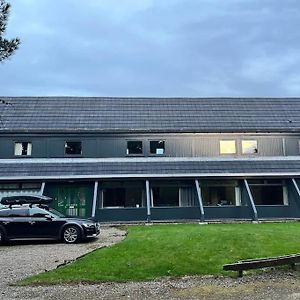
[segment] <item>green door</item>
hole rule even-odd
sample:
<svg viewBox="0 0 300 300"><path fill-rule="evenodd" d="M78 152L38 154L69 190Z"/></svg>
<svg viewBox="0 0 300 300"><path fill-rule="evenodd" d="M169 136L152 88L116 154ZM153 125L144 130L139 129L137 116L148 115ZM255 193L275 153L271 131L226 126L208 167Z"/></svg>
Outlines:
<svg viewBox="0 0 300 300"><path fill-rule="evenodd" d="M65 214L69 216L87 217L91 217L91 211L93 195L93 184L85 183L51 183L46 185L44 194L53 198L52 207Z"/></svg>

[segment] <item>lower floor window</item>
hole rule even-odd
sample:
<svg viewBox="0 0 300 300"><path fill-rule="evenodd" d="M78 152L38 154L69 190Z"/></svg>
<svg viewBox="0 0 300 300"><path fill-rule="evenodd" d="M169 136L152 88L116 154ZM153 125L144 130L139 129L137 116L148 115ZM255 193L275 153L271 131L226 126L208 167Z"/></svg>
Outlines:
<svg viewBox="0 0 300 300"><path fill-rule="evenodd" d="M122 208L127 207L138 208L146 206L145 183L141 181L106 181L101 184L101 188L98 192L98 208Z"/></svg>
<svg viewBox="0 0 300 300"><path fill-rule="evenodd" d="M179 206L179 188L177 187L153 187L152 190L152 202L153 206Z"/></svg>
<svg viewBox="0 0 300 300"><path fill-rule="evenodd" d="M203 206L219 206L236 205L240 205L241 200L240 191L238 186L238 182L234 181L230 182L210 181L206 181L201 184Z"/></svg>
<svg viewBox="0 0 300 300"><path fill-rule="evenodd" d="M249 180L248 182L255 205L283 205L288 204L287 189L283 181L281 180Z"/></svg>
<svg viewBox="0 0 300 300"><path fill-rule="evenodd" d="M119 208L126 207L142 207L143 190L138 188L105 188L107 189L103 189L103 207L121 207Z"/></svg>

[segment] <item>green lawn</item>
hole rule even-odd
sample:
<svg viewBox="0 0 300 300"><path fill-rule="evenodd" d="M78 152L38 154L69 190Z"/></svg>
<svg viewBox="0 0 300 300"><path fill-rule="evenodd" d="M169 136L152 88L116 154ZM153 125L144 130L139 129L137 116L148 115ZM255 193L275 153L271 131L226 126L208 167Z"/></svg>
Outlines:
<svg viewBox="0 0 300 300"><path fill-rule="evenodd" d="M97 250L69 265L25 279L20 284L32 284L43 283L52 284L64 282L86 282L109 281L146 280L167 276L198 275L210 274L219 275L231 273L222 271L222 265L242 259L246 259L289 254L300 252L300 223L292 223L246 224L220 224L200 225L196 224L137 226L129 226L127 239L111 247Z"/></svg>

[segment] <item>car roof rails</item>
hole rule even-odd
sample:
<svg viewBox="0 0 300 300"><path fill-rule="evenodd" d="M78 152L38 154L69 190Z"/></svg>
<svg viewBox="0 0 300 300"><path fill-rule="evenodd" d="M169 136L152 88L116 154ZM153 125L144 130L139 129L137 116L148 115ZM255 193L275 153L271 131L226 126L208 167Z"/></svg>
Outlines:
<svg viewBox="0 0 300 300"><path fill-rule="evenodd" d="M13 205L18 205L29 204L31 207L32 205L33 204L37 204L42 205L49 204L53 199L47 196L42 195L30 194L24 194L20 195L8 196L2 198L0 202L3 205L9 205L10 207Z"/></svg>

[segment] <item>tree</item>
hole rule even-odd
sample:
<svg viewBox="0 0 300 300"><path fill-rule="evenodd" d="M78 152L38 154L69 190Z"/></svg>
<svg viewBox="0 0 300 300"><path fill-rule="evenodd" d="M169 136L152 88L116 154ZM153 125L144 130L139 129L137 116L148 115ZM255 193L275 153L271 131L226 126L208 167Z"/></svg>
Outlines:
<svg viewBox="0 0 300 300"><path fill-rule="evenodd" d="M8 3L4 0L0 0L0 62L4 61L6 59L13 54L18 47L20 43L20 39L16 38L9 40L4 38L3 36L5 32L9 14L10 10L10 4Z"/></svg>

